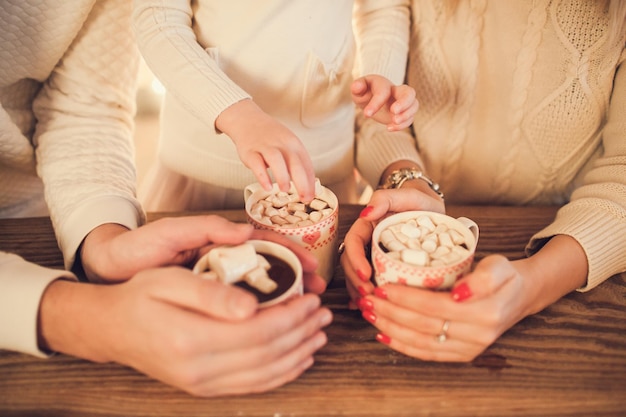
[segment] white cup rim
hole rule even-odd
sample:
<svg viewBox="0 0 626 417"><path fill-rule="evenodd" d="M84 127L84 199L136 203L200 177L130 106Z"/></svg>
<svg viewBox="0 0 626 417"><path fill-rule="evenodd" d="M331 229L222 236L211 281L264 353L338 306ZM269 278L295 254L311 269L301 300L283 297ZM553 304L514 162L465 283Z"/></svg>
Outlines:
<svg viewBox="0 0 626 417"><path fill-rule="evenodd" d="M372 247L379 251L392 263L398 265L409 265L391 257L379 246L380 242L380 234L385 230L392 225L416 218L422 215L433 216L446 222L461 227L454 227L454 229L460 232L466 240L472 242L468 248L470 255L452 264L445 266L448 267L455 266L467 261L467 259L474 256L477 243L477 239L468 227L464 225L458 219L446 214L421 210L412 210L393 214L380 221L375 227L372 236ZM421 270L438 270L443 267L438 266L414 266Z"/></svg>
<svg viewBox="0 0 626 417"><path fill-rule="evenodd" d="M282 293L275 298L259 303L259 308L265 308L279 303L291 297L294 293L294 288L296 289L296 293L301 295L303 292L303 270L301 262L294 252L282 245L272 241L251 239L245 242L252 245L257 253L275 256L288 264L292 269L295 275L293 284ZM200 269L204 270L204 268L196 268L200 265L206 264L209 253L207 252L195 263L193 269L196 274L202 272L195 269Z"/></svg>

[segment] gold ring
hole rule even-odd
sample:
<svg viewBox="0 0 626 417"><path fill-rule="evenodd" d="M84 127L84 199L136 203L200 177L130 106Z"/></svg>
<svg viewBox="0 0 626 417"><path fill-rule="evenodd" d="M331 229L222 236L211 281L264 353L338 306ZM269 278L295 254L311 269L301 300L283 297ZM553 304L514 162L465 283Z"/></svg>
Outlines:
<svg viewBox="0 0 626 417"><path fill-rule="evenodd" d="M450 324L450 321L446 320L444 320L444 322L440 332L436 337L436 339L438 343L442 343L446 341L448 337L447 332L449 328Z"/></svg>

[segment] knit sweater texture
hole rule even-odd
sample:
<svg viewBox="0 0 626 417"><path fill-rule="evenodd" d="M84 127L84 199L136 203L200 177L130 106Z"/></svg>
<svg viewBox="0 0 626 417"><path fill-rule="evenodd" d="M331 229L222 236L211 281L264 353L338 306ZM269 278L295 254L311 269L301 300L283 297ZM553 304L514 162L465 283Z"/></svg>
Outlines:
<svg viewBox="0 0 626 417"><path fill-rule="evenodd" d="M282 0L230 2L218 0L135 1L134 24L140 49L147 63L166 88L162 119L159 159L171 170L203 182L226 188L240 190L256 180L252 172L243 165L230 138L215 129L215 121L221 112L238 101L251 98L264 110L292 130L302 141L312 160L317 176L325 186L354 175L354 106L349 92L357 57L357 75L373 73L383 75L398 84L403 82L407 57L409 10L407 0L376 0L300 1Z"/></svg>
<svg viewBox="0 0 626 417"><path fill-rule="evenodd" d="M408 83L415 88L420 106L413 125L418 150L413 160L419 158L428 175L441 184L448 203L472 204L563 205L553 223L533 237L528 247L528 253L536 252L552 235L570 235L580 243L588 258L588 281L583 290L591 289L613 275L626 271L626 38L611 38L608 26L608 13L597 2L578 0L513 1L493 2L474 0L459 2L453 13L448 12L443 1L413 0ZM366 121L359 131L358 164L376 166L379 173L390 161L384 150L391 144L408 148L414 139L406 133L390 134Z"/></svg>
<svg viewBox="0 0 626 417"><path fill-rule="evenodd" d="M0 9L0 138L0 217L19 217L50 214L67 269L72 266L78 247L88 232L100 224L116 223L135 229L144 219L144 215L135 196L135 176L132 131L135 97L135 83L139 57L130 26L131 4L125 0L87 0L65 1L5 0ZM0 253L0 347L41 355L37 343L36 323L40 297L48 284L58 277L75 278L70 272L49 269L30 264L15 255Z"/></svg>

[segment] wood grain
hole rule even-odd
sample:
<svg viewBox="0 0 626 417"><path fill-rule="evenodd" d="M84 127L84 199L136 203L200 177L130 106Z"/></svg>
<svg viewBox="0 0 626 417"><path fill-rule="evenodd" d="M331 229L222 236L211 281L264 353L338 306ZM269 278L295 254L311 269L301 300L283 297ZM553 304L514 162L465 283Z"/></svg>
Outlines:
<svg viewBox="0 0 626 417"><path fill-rule="evenodd" d="M420 361L395 352L375 341L375 329L348 307L341 268L337 267L334 280L322 299L333 311L335 320L327 329L329 342L316 356L316 364L293 383L263 394L210 399L196 398L117 364L97 364L62 355L43 360L16 353L0 351L0 416L286 416L539 416L626 416L626 281L617 275L589 293L573 293L541 312L522 321L507 332L482 355L471 363L437 363ZM480 207L448 207L449 215L470 217L480 225L477 259L492 253L502 253L511 258L524 257L524 247L531 235L553 219L556 208ZM0 221L0 250L17 252L29 260L53 267L62 267L62 262L48 218ZM363 207L343 205L340 209L340 232L342 236ZM242 212L219 212L234 221L246 221ZM151 214L150 219L157 219L164 214Z"/></svg>

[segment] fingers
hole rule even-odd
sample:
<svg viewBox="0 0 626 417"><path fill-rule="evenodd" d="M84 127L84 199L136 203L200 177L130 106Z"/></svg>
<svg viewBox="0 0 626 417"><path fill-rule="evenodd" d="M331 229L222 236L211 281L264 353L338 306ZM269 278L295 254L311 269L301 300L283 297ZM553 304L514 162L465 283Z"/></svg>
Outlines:
<svg viewBox="0 0 626 417"><path fill-rule="evenodd" d="M353 101L357 106L361 108L367 104L371 99L372 95L370 92L367 80L365 77L361 77L352 82L351 88L351 92Z"/></svg>
<svg viewBox="0 0 626 417"><path fill-rule="evenodd" d="M311 316L318 317L316 312L320 309L320 299L315 295L309 294L294 298L285 303L261 310L251 319L239 323L211 322L210 331L198 327L199 346L210 346L212 352L219 352L231 350L250 348L252 346L267 344L301 325Z"/></svg>
<svg viewBox="0 0 626 417"><path fill-rule="evenodd" d="M390 190L378 190L374 192L366 208L361 213L360 218L370 221L378 221L389 213L400 212L412 210L420 210L442 212L442 204L441 200L435 199L418 190L411 188L402 188Z"/></svg>
<svg viewBox="0 0 626 417"><path fill-rule="evenodd" d="M363 114L367 117L372 117L377 121L381 123L386 124L389 131L396 131L404 129L410 126L419 107L414 89L407 85L393 85L387 78L377 75L370 75L360 78L354 81L351 87L352 98L356 105L363 109Z"/></svg>
<svg viewBox="0 0 626 417"><path fill-rule="evenodd" d="M422 298L404 294L411 289L406 287L387 285L383 287L388 299L368 296L365 302L360 303L363 317L381 331L377 336L377 340L402 353L425 360L440 361L467 361L472 359L483 351L499 334L494 331L489 331L478 324L466 320L459 311L450 311L451 301L446 293L439 294L426 290L416 290L422 292ZM446 338L441 342L438 336L443 330L444 321L447 321ZM433 308L433 306L448 302L448 306ZM431 303L424 302L434 296L438 299Z"/></svg>
<svg viewBox="0 0 626 417"><path fill-rule="evenodd" d="M451 292L452 299L458 302L471 298L473 300L484 298L495 293L505 284L516 276L517 272L507 258L501 255L492 255L485 258L477 264L473 272L469 274L457 282Z"/></svg>
<svg viewBox="0 0 626 417"><path fill-rule="evenodd" d="M263 189L267 191L271 191L272 187L272 181L268 172L268 166L260 153L252 153L244 158L242 158L242 162L250 169Z"/></svg>
<svg viewBox="0 0 626 417"><path fill-rule="evenodd" d="M214 215L200 215L196 216L176 217L163 218L148 224L137 230L150 235L147 243L154 245L156 237L177 252L189 249L194 249L214 243L227 244L237 244L242 243L249 239L254 228L250 224L232 222L220 216Z"/></svg>
<svg viewBox="0 0 626 417"><path fill-rule="evenodd" d="M359 296L363 296L372 292L374 287L370 280L372 273L372 269L367 257L365 249L371 240L373 228L372 223L362 219L357 219L353 224L344 238L345 250L340 259L346 278L347 287L353 301Z"/></svg>
<svg viewBox="0 0 626 417"><path fill-rule="evenodd" d="M315 174L312 162L306 150L302 147L301 149L297 149L293 152L285 155L289 169L290 176L298 193L300 200L305 203L311 202L315 196Z"/></svg>
<svg viewBox="0 0 626 417"><path fill-rule="evenodd" d="M263 153L263 157L267 165L272 172L274 179L278 185L279 189L284 192L288 192L290 188L290 173L283 153L277 148L272 148L267 150Z"/></svg>
<svg viewBox="0 0 626 417"><path fill-rule="evenodd" d="M292 380L299 375L313 363L313 354L327 343L327 337L320 329L329 324L332 319L330 311L324 308L319 310L312 314L299 326L270 340L266 343L239 350L233 350L221 352L219 363L214 363L214 357L205 357L196 363L195 368L200 369L206 368L208 372L203 375L209 386L217 385L228 390L233 389L237 392L261 392L283 384Z"/></svg>
<svg viewBox="0 0 626 417"><path fill-rule="evenodd" d="M393 86L391 92L392 96L390 101L391 103L390 109L391 117L391 122L387 124L388 131L398 131L408 128L413 123L415 115L419 108L419 104L415 97L416 95L415 90L411 87L407 85L402 85L398 86Z"/></svg>
<svg viewBox="0 0 626 417"><path fill-rule="evenodd" d="M187 269L174 267L144 271L134 279L149 280L149 295L154 299L208 316L226 320L242 320L250 317L256 312L258 305L256 298L250 293L233 285L226 285L221 282L203 279Z"/></svg>

